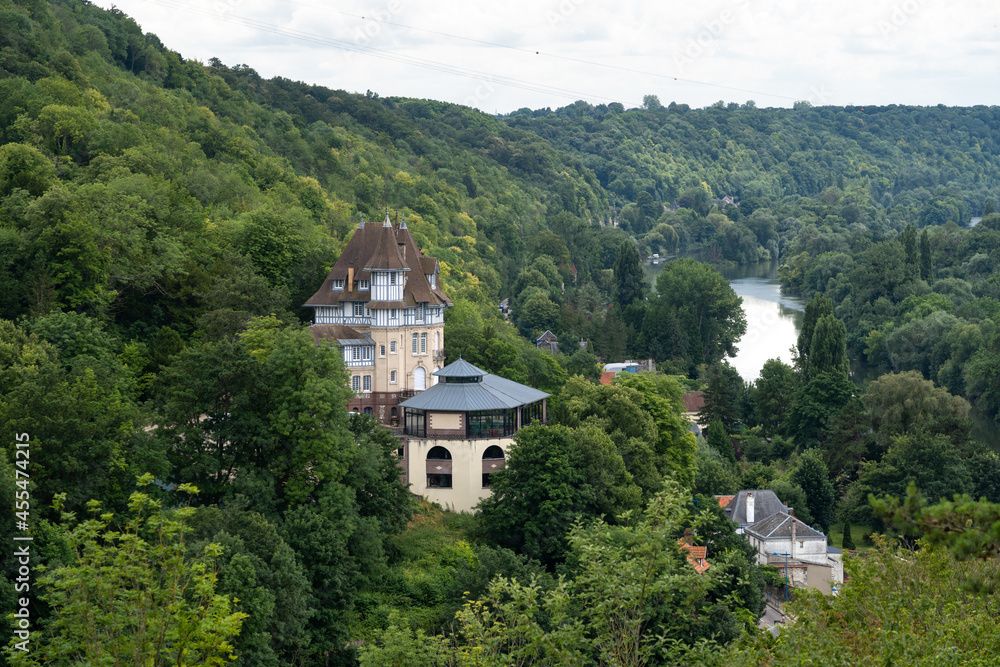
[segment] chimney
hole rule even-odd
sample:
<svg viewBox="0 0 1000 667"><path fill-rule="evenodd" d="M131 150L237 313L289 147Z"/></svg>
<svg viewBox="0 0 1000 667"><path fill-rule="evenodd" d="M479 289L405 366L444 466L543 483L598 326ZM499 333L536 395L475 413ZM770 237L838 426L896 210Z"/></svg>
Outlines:
<svg viewBox="0 0 1000 667"><path fill-rule="evenodd" d="M791 547L790 551L791 555L791 558L795 558L795 548L796 538L797 520L794 518L792 518L791 543Z"/></svg>
<svg viewBox="0 0 1000 667"><path fill-rule="evenodd" d="M748 492L746 495L746 520L747 524L754 524L754 498L752 493Z"/></svg>

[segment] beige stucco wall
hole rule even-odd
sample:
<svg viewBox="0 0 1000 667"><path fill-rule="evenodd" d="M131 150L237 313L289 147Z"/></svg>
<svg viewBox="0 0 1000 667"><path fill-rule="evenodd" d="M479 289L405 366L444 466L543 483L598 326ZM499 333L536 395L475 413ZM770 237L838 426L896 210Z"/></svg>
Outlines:
<svg viewBox="0 0 1000 667"><path fill-rule="evenodd" d="M510 438L497 438L462 440L454 439L424 439L410 437L408 443L408 476L412 492L453 511L472 511L482 498L492 495L490 489L482 487L482 466L483 454L489 446L497 445L506 453L514 439ZM445 447L451 454L452 488L427 488L427 453L435 446Z"/></svg>
<svg viewBox="0 0 1000 667"><path fill-rule="evenodd" d="M380 327L356 327L358 331L368 331L375 343L373 381L373 392L397 392L414 389L414 368L423 367L426 373L426 389L438 381L433 372L443 367L443 362L434 360L434 353L443 349L444 324L404 326L390 328ZM427 333L427 353L413 355L411 339L413 333ZM397 370L397 381L394 385L390 381L390 370ZM390 343L393 339L397 345L397 353L390 353ZM382 345L386 348L386 357L381 357L379 353ZM435 332L437 333L439 350L434 349Z"/></svg>

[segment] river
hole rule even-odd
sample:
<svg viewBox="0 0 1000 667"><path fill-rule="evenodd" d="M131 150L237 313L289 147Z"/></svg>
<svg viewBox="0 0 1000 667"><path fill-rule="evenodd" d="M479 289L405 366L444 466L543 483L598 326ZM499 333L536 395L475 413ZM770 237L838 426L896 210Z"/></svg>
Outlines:
<svg viewBox="0 0 1000 667"><path fill-rule="evenodd" d="M792 357L791 348L796 342L803 319L806 299L782 294L777 277L778 261L736 266L720 271L737 294L742 297L748 330L737 345L738 349L736 357L728 360L746 382L751 382L757 379L765 362L772 358L778 358L791 365ZM1000 453L1000 425L974 407L969 411L973 422L973 437L989 445ZM852 365L852 377L861 387L878 374L856 360ZM655 279L666 263L662 260L660 264L652 266L647 261L644 265L644 274L649 284L655 287Z"/></svg>
<svg viewBox="0 0 1000 667"><path fill-rule="evenodd" d="M743 305L748 330L738 343L738 354L729 361L745 381L751 382L757 379L765 362L773 358L778 358L791 365L792 359L791 348L796 342L804 314L805 300L782 294L777 277L779 261L773 261L738 266L721 271L737 295L743 298ZM647 262L644 266L646 279L652 286L665 263L654 266Z"/></svg>

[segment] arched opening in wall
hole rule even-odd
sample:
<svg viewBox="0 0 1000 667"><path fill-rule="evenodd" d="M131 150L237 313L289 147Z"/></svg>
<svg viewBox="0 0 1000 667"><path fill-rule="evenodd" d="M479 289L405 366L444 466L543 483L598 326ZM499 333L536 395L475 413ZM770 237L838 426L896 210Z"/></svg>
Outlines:
<svg viewBox="0 0 1000 667"><path fill-rule="evenodd" d="M364 414L369 415L373 415L373 408L371 407L365 407L364 410Z"/></svg>
<svg viewBox="0 0 1000 667"><path fill-rule="evenodd" d="M426 373L425 369L421 367L417 367L414 371L414 390L419 391L423 391L426 387Z"/></svg>
<svg viewBox="0 0 1000 667"><path fill-rule="evenodd" d="M483 452L482 471L482 488L488 488L492 486L492 478L495 473L503 469L505 464L504 455L502 448L496 445L492 445Z"/></svg>
<svg viewBox="0 0 1000 667"><path fill-rule="evenodd" d="M398 408L396 407L391 407L390 422L391 426L398 427L399 423Z"/></svg>
<svg viewBox="0 0 1000 667"><path fill-rule="evenodd" d="M436 446L428 450L426 466L428 488L452 488L452 456L449 450L444 447Z"/></svg>

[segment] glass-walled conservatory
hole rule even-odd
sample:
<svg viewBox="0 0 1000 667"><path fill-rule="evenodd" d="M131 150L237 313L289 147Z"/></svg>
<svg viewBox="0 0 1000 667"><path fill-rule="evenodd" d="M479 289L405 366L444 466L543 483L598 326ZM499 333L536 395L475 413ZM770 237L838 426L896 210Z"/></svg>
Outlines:
<svg viewBox="0 0 1000 667"><path fill-rule="evenodd" d="M521 428L536 420L542 423L546 421L546 393L486 372L460 359L435 373L439 379L438 383L403 403L404 413L404 435L418 438L459 438L470 439L511 437Z"/></svg>

